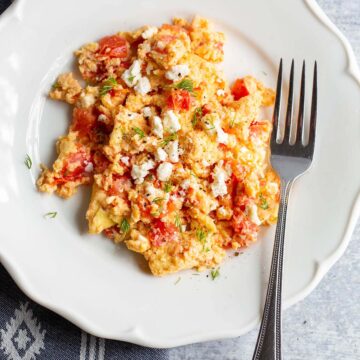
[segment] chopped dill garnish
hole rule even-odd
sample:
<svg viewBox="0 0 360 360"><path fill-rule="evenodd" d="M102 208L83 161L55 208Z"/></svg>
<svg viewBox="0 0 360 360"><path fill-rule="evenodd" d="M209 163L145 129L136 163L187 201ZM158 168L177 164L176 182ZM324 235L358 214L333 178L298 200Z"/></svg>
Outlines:
<svg viewBox="0 0 360 360"><path fill-rule="evenodd" d="M143 130L137 127L135 127L134 126L133 131L140 136L140 138L146 137L145 136L145 134Z"/></svg>
<svg viewBox="0 0 360 360"><path fill-rule="evenodd" d="M193 127L195 128L195 127L202 116L203 115L202 110L202 109L203 108L199 107L195 109L191 122Z"/></svg>
<svg viewBox="0 0 360 360"><path fill-rule="evenodd" d="M193 81L190 79L184 79L182 80L174 86L174 88L179 89L185 90L189 92L193 92L194 84L193 86Z"/></svg>
<svg viewBox="0 0 360 360"><path fill-rule="evenodd" d="M32 165L32 161L29 155L27 153L24 161L24 163L28 169L31 169Z"/></svg>
<svg viewBox="0 0 360 360"><path fill-rule="evenodd" d="M130 225L127 219L125 218L123 218L120 225L120 231L124 234L126 234L130 229Z"/></svg>
<svg viewBox="0 0 360 360"><path fill-rule="evenodd" d="M219 268L215 268L217 269L212 269L211 272L211 276L212 280L214 280L221 275L220 274Z"/></svg>
<svg viewBox="0 0 360 360"><path fill-rule="evenodd" d="M55 218L57 216L57 212L49 212L45 214L44 217L47 218Z"/></svg>
<svg viewBox="0 0 360 360"><path fill-rule="evenodd" d="M110 77L104 81L103 85L100 90L100 96L103 96L113 89L113 87L117 85L118 84L116 80L112 77Z"/></svg>

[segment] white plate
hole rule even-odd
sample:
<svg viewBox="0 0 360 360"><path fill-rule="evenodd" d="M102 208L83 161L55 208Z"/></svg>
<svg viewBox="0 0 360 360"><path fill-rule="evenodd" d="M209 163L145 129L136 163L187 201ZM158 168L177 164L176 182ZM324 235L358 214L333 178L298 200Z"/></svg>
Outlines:
<svg viewBox="0 0 360 360"><path fill-rule="evenodd" d="M229 258L221 268L221 277L214 281L204 275L194 276L192 271L180 274L182 280L175 286L178 275L156 278L143 271L141 257L99 236L87 236L84 215L89 195L87 189L68 201L37 193L35 186L40 162L50 164L54 157L54 140L67 129L69 110L66 105L49 101L46 94L56 75L72 66L72 51L84 43L110 33L147 24L161 24L176 15L191 18L195 13L211 18L227 35L225 70L229 77L251 73L271 86L275 86L276 68L281 56L287 65L293 57L299 67L303 58L310 64L316 58L319 65L319 91L318 134L314 166L296 185L291 197L288 218L284 292L285 306L296 303L310 292L344 251L359 212L360 156L360 102L359 73L349 45L319 9L315 2L267 0L248 1L188 0L114 1L63 0L59 1L19 0L0 18L0 214L1 218L0 241L0 259L22 289L34 300L62 315L84 329L96 335L156 347L168 347L212 339L237 336L251 329L259 320L268 274L272 243L271 231L241 256ZM34 163L30 172L23 164L25 153L30 153ZM42 215L50 211L59 211L55 219L45 220Z"/></svg>

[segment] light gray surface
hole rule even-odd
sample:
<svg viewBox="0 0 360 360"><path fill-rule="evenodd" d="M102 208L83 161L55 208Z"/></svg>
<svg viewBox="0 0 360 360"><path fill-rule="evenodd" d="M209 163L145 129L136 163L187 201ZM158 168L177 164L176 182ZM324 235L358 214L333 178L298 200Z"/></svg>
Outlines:
<svg viewBox="0 0 360 360"><path fill-rule="evenodd" d="M284 312L283 317L283 358L290 360L360 360L360 222L359 220L349 246L344 255L325 277L316 289L303 301ZM239 338L197 344L171 349L170 353L170 360L240 360L251 359L257 335L257 329ZM359 64L360 61L360 0L318 0L319 4L331 19L345 35L349 40L355 52Z"/></svg>

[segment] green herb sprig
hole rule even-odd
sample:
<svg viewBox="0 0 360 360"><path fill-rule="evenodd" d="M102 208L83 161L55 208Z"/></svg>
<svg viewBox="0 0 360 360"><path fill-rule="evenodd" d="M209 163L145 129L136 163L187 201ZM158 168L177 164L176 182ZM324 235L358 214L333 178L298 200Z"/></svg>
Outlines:
<svg viewBox="0 0 360 360"><path fill-rule="evenodd" d="M260 204L259 205L261 209L266 210L269 208L269 205L266 198L264 197L262 193L261 192L259 196L260 202Z"/></svg>
<svg viewBox="0 0 360 360"><path fill-rule="evenodd" d="M141 137L139 138L144 138L145 136L145 134L143 130L137 127L135 127L134 126L133 131Z"/></svg>
<svg viewBox="0 0 360 360"><path fill-rule="evenodd" d="M32 165L32 161L29 155L27 153L24 161L25 166L29 169L31 169Z"/></svg>
<svg viewBox="0 0 360 360"><path fill-rule="evenodd" d="M127 219L125 218L123 218L120 224L120 230L124 235L129 232L130 228L130 225Z"/></svg>
<svg viewBox="0 0 360 360"><path fill-rule="evenodd" d="M113 89L113 87L117 85L118 84L114 77L109 77L104 81L103 85L100 90L100 96L103 96L107 94L107 93Z"/></svg>
<svg viewBox="0 0 360 360"><path fill-rule="evenodd" d="M57 212L49 212L45 214L44 217L47 218L51 218L51 219L56 217L57 216Z"/></svg>
<svg viewBox="0 0 360 360"><path fill-rule="evenodd" d="M164 146L168 145L171 141L173 141L177 139L177 134L175 133L173 133L167 136L160 142L160 146L164 147Z"/></svg>
<svg viewBox="0 0 360 360"><path fill-rule="evenodd" d="M211 276L212 280L214 280L218 277L220 276L220 268L215 268L217 269L212 269L211 272Z"/></svg>
<svg viewBox="0 0 360 360"><path fill-rule="evenodd" d="M203 115L202 109L203 108L199 107L195 109L191 122L193 127L195 128L198 122L201 118Z"/></svg>
<svg viewBox="0 0 360 360"><path fill-rule="evenodd" d="M193 81L190 79L184 79L182 80L173 87L176 89L180 89L185 90L191 93L193 92L194 86Z"/></svg>

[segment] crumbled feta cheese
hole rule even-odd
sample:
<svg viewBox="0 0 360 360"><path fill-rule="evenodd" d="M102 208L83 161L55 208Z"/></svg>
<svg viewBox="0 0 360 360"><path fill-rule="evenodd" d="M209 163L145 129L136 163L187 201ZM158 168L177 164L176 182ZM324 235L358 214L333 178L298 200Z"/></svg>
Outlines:
<svg viewBox="0 0 360 360"><path fill-rule="evenodd" d="M98 121L103 122L105 122L107 119L106 115L102 114L101 113L98 117Z"/></svg>
<svg viewBox="0 0 360 360"><path fill-rule="evenodd" d="M134 88L136 92L141 93L139 94L144 95L151 91L151 85L149 79L146 77L141 77L138 81Z"/></svg>
<svg viewBox="0 0 360 360"><path fill-rule="evenodd" d="M246 209L247 213L247 214L252 222L257 225L261 225L261 221L258 216L257 207L257 205L253 203L253 204L248 205Z"/></svg>
<svg viewBox="0 0 360 360"><path fill-rule="evenodd" d="M107 204L111 204L115 199L116 201L116 196L107 196L105 199L105 200Z"/></svg>
<svg viewBox="0 0 360 360"><path fill-rule="evenodd" d="M186 232L187 227L185 224L181 226L181 230L182 232Z"/></svg>
<svg viewBox="0 0 360 360"><path fill-rule="evenodd" d="M165 73L165 77L170 80L175 81L181 80L183 78L189 74L189 68L187 64L179 64L181 65L176 65L171 68L170 70Z"/></svg>
<svg viewBox="0 0 360 360"><path fill-rule="evenodd" d="M163 125L160 117L156 116L155 115L152 119L152 131L154 134L155 135L160 138L163 138Z"/></svg>
<svg viewBox="0 0 360 360"><path fill-rule="evenodd" d="M149 160L140 165L133 165L131 173L132 178L134 179L136 184L140 184L143 183L145 177L148 175L149 171L149 170L153 169L155 165L153 161L151 160Z"/></svg>
<svg viewBox="0 0 360 360"><path fill-rule="evenodd" d="M180 187L185 190L186 190L190 187L191 183L192 182L188 179L184 179L186 180L183 180L181 184L180 183Z"/></svg>
<svg viewBox="0 0 360 360"><path fill-rule="evenodd" d="M181 129L181 124L180 126L179 120L177 116L174 112L173 110L168 110L165 114L163 121L165 129L166 129L171 132L176 132Z"/></svg>
<svg viewBox="0 0 360 360"><path fill-rule="evenodd" d="M217 166L216 166L212 175L214 180L212 184L211 183L211 187L214 197L223 196L227 194L227 188L226 181L228 178L228 176L226 172L222 167L221 161Z"/></svg>
<svg viewBox="0 0 360 360"><path fill-rule="evenodd" d="M92 94L87 94L81 97L81 106L86 108L92 106L95 102L96 101L94 95Z"/></svg>
<svg viewBox="0 0 360 360"><path fill-rule="evenodd" d="M148 39L155 35L158 31L159 30L155 27L150 27L146 29L142 34L143 39Z"/></svg>
<svg viewBox="0 0 360 360"><path fill-rule="evenodd" d="M155 154L155 159L158 161L165 161L167 158L167 154L165 150L160 147L156 149Z"/></svg>
<svg viewBox="0 0 360 360"><path fill-rule="evenodd" d="M141 77L141 63L139 60L135 60L132 64L129 69L125 70L121 77L126 84L127 86L131 87L135 86Z"/></svg>
<svg viewBox="0 0 360 360"><path fill-rule="evenodd" d="M143 116L146 118L148 118L152 116L152 112L150 107L144 107L143 110Z"/></svg>
<svg viewBox="0 0 360 360"><path fill-rule="evenodd" d="M93 173L94 167L92 162L89 162L85 167L85 172L91 173L92 171Z"/></svg>
<svg viewBox="0 0 360 360"><path fill-rule="evenodd" d="M151 201L156 198L163 198L164 196L164 195L163 191L154 187L152 183L148 183L145 188L145 196Z"/></svg>
<svg viewBox="0 0 360 360"><path fill-rule="evenodd" d="M162 41L158 41L157 44L157 48L161 50L163 50L166 46L166 44Z"/></svg>
<svg viewBox="0 0 360 360"><path fill-rule="evenodd" d="M163 163L161 163L157 169L157 176L160 181L167 181L170 177L173 169L173 165L171 163L165 162Z"/></svg>
<svg viewBox="0 0 360 360"><path fill-rule="evenodd" d="M177 141L172 141L168 143L165 147L165 150L167 153L171 162L178 162L179 160L179 150L178 141L176 140Z"/></svg>
<svg viewBox="0 0 360 360"><path fill-rule="evenodd" d="M221 127L220 120L218 119L214 121L214 124L215 130L217 134L217 142L223 144L227 144L228 140L228 134L224 132L222 128Z"/></svg>
<svg viewBox="0 0 360 360"><path fill-rule="evenodd" d="M130 158L128 156L124 156L120 158L120 161L127 166L128 166L130 165L129 160Z"/></svg>
<svg viewBox="0 0 360 360"><path fill-rule="evenodd" d="M207 167L211 164L209 162L203 159L202 161L202 165L206 167Z"/></svg>
<svg viewBox="0 0 360 360"><path fill-rule="evenodd" d="M225 95L225 91L222 89L218 89L216 93L217 93L218 96L224 96Z"/></svg>

